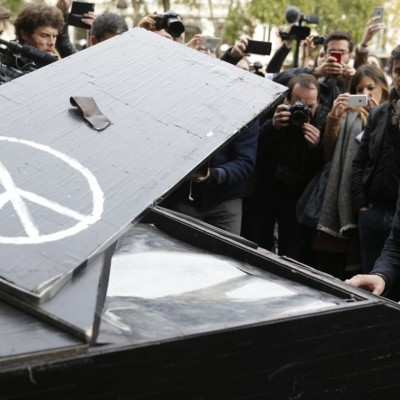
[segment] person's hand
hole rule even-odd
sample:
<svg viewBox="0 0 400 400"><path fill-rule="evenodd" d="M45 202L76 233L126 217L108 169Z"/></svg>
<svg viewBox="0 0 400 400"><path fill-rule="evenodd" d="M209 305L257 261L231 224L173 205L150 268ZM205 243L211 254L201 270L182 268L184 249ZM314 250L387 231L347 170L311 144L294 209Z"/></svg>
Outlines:
<svg viewBox="0 0 400 400"><path fill-rule="evenodd" d="M207 169L207 174L205 176L195 177L191 179L193 182L198 183L204 182L208 180L210 176L211 170L210 172L210 168Z"/></svg>
<svg viewBox="0 0 400 400"><path fill-rule="evenodd" d="M89 30L89 32L93 24L94 19L95 21L96 16L95 12L89 11L91 12L85 13L83 14L84 18L81 19L82 22L90 26Z"/></svg>
<svg viewBox="0 0 400 400"><path fill-rule="evenodd" d="M303 46L304 56L307 57L311 58L313 57L313 53L314 51L318 46L314 44L314 35L309 35L311 36L307 36L305 40L303 42Z"/></svg>
<svg viewBox="0 0 400 400"><path fill-rule="evenodd" d="M314 59L313 54L314 50L318 47L314 43L314 36L310 35L303 41L302 50L302 67L313 67L314 65Z"/></svg>
<svg viewBox="0 0 400 400"><path fill-rule="evenodd" d="M155 12L144 17L139 21L138 26L147 30L153 31L156 30L156 23L157 13Z"/></svg>
<svg viewBox="0 0 400 400"><path fill-rule="evenodd" d="M371 109L379 105L378 101L374 98L375 97L371 95L371 96L368 97L368 103L369 109Z"/></svg>
<svg viewBox="0 0 400 400"><path fill-rule="evenodd" d="M385 280L381 276L377 275L362 275L358 274L353 277L345 282L353 286L358 287L371 292L376 295L381 295L385 289Z"/></svg>
<svg viewBox="0 0 400 400"><path fill-rule="evenodd" d="M199 51L205 51L205 53L207 49L206 48L202 48L202 45L203 39L205 36L201 34L195 34L192 39L188 42L187 41L186 46Z"/></svg>
<svg viewBox="0 0 400 400"><path fill-rule="evenodd" d="M273 127L278 130L288 126L289 124L291 113L287 110L289 110L289 106L286 104L281 104L279 105L278 105L275 111L272 121Z"/></svg>
<svg viewBox="0 0 400 400"><path fill-rule="evenodd" d="M313 73L317 78L324 77L328 75L339 76L343 74L345 70L345 65L342 63L338 63L335 57L331 56L329 56L325 61L321 63L321 65L315 68Z"/></svg>
<svg viewBox="0 0 400 400"><path fill-rule="evenodd" d="M344 70L342 71L342 75L348 82L353 77L356 72L356 69L349 65L343 64L344 68Z"/></svg>
<svg viewBox="0 0 400 400"><path fill-rule="evenodd" d="M70 7L71 9L72 1L73 0L58 0L56 4L56 7L60 9L63 14L65 14L69 13Z"/></svg>
<svg viewBox="0 0 400 400"><path fill-rule="evenodd" d="M340 95L334 100L331 112L330 113L331 116L338 118L342 117L342 116L346 110L347 111L349 108L347 104L348 100L351 94L347 92Z"/></svg>
<svg viewBox="0 0 400 400"><path fill-rule="evenodd" d="M376 34L381 30L385 29L386 25L385 23L381 23L377 22L380 18L381 17L377 16L372 18L367 22L361 41L361 46L366 47L368 47L368 44L371 40L375 34Z"/></svg>
<svg viewBox="0 0 400 400"><path fill-rule="evenodd" d="M320 130L314 126L310 123L307 122L303 124L302 128L305 140L309 145L309 147L314 147L319 143L320 139Z"/></svg>
<svg viewBox="0 0 400 400"><path fill-rule="evenodd" d="M285 28L278 26L275 27L275 35L279 38L281 38L282 42L283 42L287 49L291 49L293 41L294 40L289 38L287 39L282 39L281 36L281 32L288 31L290 31L291 27L295 24L290 24Z"/></svg>
<svg viewBox="0 0 400 400"><path fill-rule="evenodd" d="M233 46L230 52L230 55L234 58L242 58L246 56L250 56L250 54L245 52L245 50L248 44L248 40L252 39L248 36L244 36Z"/></svg>

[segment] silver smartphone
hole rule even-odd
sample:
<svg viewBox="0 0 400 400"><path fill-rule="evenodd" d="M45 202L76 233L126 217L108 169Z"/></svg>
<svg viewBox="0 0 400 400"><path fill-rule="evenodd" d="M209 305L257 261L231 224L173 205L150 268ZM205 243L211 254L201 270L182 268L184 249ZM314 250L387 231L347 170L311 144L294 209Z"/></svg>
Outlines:
<svg viewBox="0 0 400 400"><path fill-rule="evenodd" d="M367 95L350 95L350 96L347 103L348 106L356 107L359 106L367 106L368 104L368 99Z"/></svg>
<svg viewBox="0 0 400 400"><path fill-rule="evenodd" d="M216 37L212 37L206 36L201 39L201 43L202 47L204 47L211 50L211 51L215 51L217 48L220 42L220 38Z"/></svg>
<svg viewBox="0 0 400 400"><path fill-rule="evenodd" d="M378 23L383 23L384 21L384 7L380 6L376 7L375 6L373 12L372 17L379 17L379 19L376 19L375 22Z"/></svg>

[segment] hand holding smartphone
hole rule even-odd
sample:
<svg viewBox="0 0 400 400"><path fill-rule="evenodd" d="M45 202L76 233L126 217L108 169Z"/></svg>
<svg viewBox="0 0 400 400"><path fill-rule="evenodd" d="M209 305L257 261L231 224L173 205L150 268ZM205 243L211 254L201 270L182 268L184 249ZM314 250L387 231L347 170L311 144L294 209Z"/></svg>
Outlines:
<svg viewBox="0 0 400 400"><path fill-rule="evenodd" d="M331 54L329 55L335 57L337 62L340 63L342 62L342 53L339 51L332 51L328 54Z"/></svg>
<svg viewBox="0 0 400 400"><path fill-rule="evenodd" d="M201 47L207 49L211 51L215 51L217 48L220 42L220 38L216 37L215 37L206 36L201 39Z"/></svg>
<svg viewBox="0 0 400 400"><path fill-rule="evenodd" d="M73 26L85 29L90 29L90 25L88 25L82 22L85 13L92 12L94 11L95 5L94 3L89 3L77 1L73 1L71 11L69 15L68 14L67 24Z"/></svg>
<svg viewBox="0 0 400 400"><path fill-rule="evenodd" d="M245 50L245 53L257 54L262 55L268 55L271 53L272 43L270 42L259 41L253 40L248 40L248 44Z"/></svg>
<svg viewBox="0 0 400 400"><path fill-rule="evenodd" d="M358 107L367 106L368 104L368 99L367 95L350 95L348 101L347 100L347 105L353 107Z"/></svg>
<svg viewBox="0 0 400 400"><path fill-rule="evenodd" d="M380 18L376 18L375 23L383 23L384 21L383 16L384 18L384 7L380 6L376 7L375 6L373 12L372 17L378 17Z"/></svg>

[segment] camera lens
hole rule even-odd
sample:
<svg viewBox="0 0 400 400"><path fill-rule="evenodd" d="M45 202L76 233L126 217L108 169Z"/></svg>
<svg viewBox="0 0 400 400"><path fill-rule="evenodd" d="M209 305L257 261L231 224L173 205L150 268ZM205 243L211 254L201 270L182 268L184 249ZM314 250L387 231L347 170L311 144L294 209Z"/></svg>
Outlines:
<svg viewBox="0 0 400 400"><path fill-rule="evenodd" d="M291 114L290 119L292 126L300 127L301 126L305 123L310 121L311 116L311 112L310 107L298 99L294 104L290 106L289 110Z"/></svg>
<svg viewBox="0 0 400 400"><path fill-rule="evenodd" d="M308 120L307 115L305 115L303 111L299 110L295 111L291 114L291 121L292 125L297 126L302 126Z"/></svg>
<svg viewBox="0 0 400 400"><path fill-rule="evenodd" d="M185 28L183 24L180 20L176 18L170 17L167 22L167 30L172 36L177 37L181 36L181 35L185 30Z"/></svg>

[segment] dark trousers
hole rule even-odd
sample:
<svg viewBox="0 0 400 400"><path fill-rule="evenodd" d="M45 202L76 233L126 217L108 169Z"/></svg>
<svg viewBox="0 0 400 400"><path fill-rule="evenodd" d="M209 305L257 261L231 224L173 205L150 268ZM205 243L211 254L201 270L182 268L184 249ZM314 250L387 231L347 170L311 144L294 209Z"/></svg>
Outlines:
<svg viewBox="0 0 400 400"><path fill-rule="evenodd" d="M242 212L242 199L235 199L223 202L210 210L204 211L200 210L194 206L183 201L179 200L169 203L169 208L190 216L237 235L240 235L241 230Z"/></svg>
<svg viewBox="0 0 400 400"><path fill-rule="evenodd" d="M274 247L274 231L275 223L278 223L278 253L302 262L306 261L305 257L307 249L309 249L311 240L311 230L308 228L299 224L296 217L296 208L297 198L277 191L271 193L258 194L249 200L244 212L242 235L265 249L272 251Z"/></svg>
<svg viewBox="0 0 400 400"><path fill-rule="evenodd" d="M370 205L366 211L359 211L359 226L360 240L361 260L363 273L368 273L372 270L376 260L380 255L386 239L389 235L391 230L393 218L393 214L377 206Z"/></svg>

